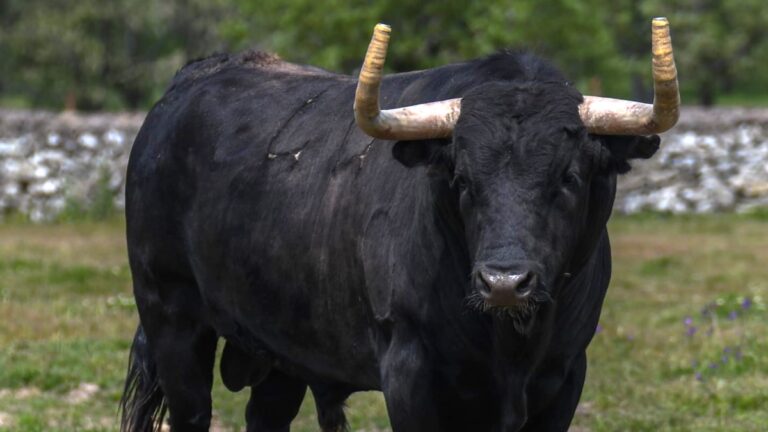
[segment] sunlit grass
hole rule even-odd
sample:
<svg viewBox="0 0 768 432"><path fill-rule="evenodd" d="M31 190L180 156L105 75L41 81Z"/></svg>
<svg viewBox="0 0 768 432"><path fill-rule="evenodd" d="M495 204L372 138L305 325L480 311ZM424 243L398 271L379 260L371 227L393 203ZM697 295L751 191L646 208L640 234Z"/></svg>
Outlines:
<svg viewBox="0 0 768 432"><path fill-rule="evenodd" d="M768 339L764 336L768 314L768 218L733 216L677 217L646 215L614 219L610 226L614 251L614 277L603 311L600 329L589 349L589 375L575 423L579 431L679 431L760 431L768 421ZM37 226L23 223L0 224L0 419L13 431L116 430L116 405L121 392L128 350L137 319L131 293L122 220ZM353 430L386 430L388 424L383 401L378 392L354 395L347 410ZM214 392L215 425L220 431L242 427L247 391L231 394L217 381ZM308 396L293 431L317 431L312 400ZM99 390L83 402L73 396L84 383L96 384Z"/></svg>

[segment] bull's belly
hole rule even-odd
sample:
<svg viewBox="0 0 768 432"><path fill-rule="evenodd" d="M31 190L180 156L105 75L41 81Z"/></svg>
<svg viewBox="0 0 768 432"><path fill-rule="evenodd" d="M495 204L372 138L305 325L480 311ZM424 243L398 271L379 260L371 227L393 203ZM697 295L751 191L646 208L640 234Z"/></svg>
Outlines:
<svg viewBox="0 0 768 432"><path fill-rule="evenodd" d="M350 303L348 296L330 298L313 292L312 287L302 287L288 281L280 287L262 283L257 286L233 283L233 281L221 281L214 287L203 287L202 291L212 325L225 338L249 345L241 347L248 351L265 351L273 357L278 368L315 382L338 382L366 389L377 389L379 385L379 366L377 354L378 329L362 299ZM337 287L337 291L345 291L345 287Z"/></svg>
<svg viewBox="0 0 768 432"><path fill-rule="evenodd" d="M272 178L263 178L254 188L259 190L225 209L215 203L202 201L194 206L189 215L188 243L186 249L214 325L223 336L241 331L240 338L262 346L283 364L312 379L342 382L368 388L377 388L380 374L378 364L379 328L371 310L359 248L359 220L340 211L351 207L344 203L310 206L315 200L304 198L297 202L296 197L327 196L330 192L309 190L307 184L279 183L276 175ZM228 196L223 189L219 195Z"/></svg>

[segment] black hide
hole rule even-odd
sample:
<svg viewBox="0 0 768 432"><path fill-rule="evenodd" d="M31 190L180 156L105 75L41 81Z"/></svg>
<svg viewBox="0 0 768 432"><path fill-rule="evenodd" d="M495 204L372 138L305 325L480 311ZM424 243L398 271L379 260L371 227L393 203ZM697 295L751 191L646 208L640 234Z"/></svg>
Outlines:
<svg viewBox="0 0 768 432"><path fill-rule="evenodd" d="M210 420L212 371L217 339L227 340L221 372L230 389L252 386L246 414L249 431L287 430L309 385L317 401L321 428L328 432L346 427L341 404L352 391L383 390L393 431L566 431L583 387L586 366L585 349L592 338L610 276L611 262L606 226L614 198L616 173L628 170L627 159L653 155L659 138L588 136L577 113L581 97L555 69L531 55L509 53L426 71L392 75L383 80L381 101L384 109L463 96L462 111L452 140L396 142L371 139L355 126L352 111L356 79L283 62L266 54L251 52L234 56L221 55L186 65L148 116L134 144L128 170L126 211L129 254L140 321L124 401L123 430L136 430L161 417L167 405L173 430L207 430ZM486 275L522 275L530 294L518 303L498 306L485 302Z"/></svg>

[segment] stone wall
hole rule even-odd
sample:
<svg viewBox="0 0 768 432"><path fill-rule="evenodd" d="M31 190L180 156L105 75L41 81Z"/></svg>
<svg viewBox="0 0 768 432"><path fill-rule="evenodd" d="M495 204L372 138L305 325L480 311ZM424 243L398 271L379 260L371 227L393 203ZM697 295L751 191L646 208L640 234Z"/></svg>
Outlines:
<svg viewBox="0 0 768 432"><path fill-rule="evenodd" d="M633 163L633 170L619 180L619 191L615 207L617 211L624 213L635 213L641 211L655 211L677 213L699 213L741 211L768 206L768 109L719 108L715 109L687 108L682 111L680 121L672 131L662 135L661 150L650 160Z"/></svg>
<svg viewBox="0 0 768 432"><path fill-rule="evenodd" d="M57 114L36 111L0 110L0 216L18 212L35 221L52 220L69 205L87 206L104 197L111 198L114 206L121 208L124 201L124 176L130 147L144 117L143 113L82 115L71 113ZM616 210L623 213L643 211L686 212L742 211L759 206L768 206L768 109L711 109L687 108L682 111L681 121L673 131L664 135L661 150L651 160L634 163L632 172L620 178Z"/></svg>
<svg viewBox="0 0 768 432"><path fill-rule="evenodd" d="M124 178L130 147L143 121L144 114L105 114L83 115L70 113L56 114L38 111L0 110L0 216L15 213L26 215L33 221L41 221L53 219L69 205L87 207L94 204L94 200L111 195L115 206L121 208L124 200Z"/></svg>

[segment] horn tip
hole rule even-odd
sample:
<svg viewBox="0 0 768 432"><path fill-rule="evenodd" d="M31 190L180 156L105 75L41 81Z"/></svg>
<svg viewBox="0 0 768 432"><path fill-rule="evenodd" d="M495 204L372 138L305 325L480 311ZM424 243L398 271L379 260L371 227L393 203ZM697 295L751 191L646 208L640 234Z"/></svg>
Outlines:
<svg viewBox="0 0 768 432"><path fill-rule="evenodd" d="M668 26L669 22L667 18L665 17L654 17L652 21L652 25L655 26Z"/></svg>
<svg viewBox="0 0 768 432"><path fill-rule="evenodd" d="M377 23L374 28L374 32L381 33L391 33L391 26L388 25L383 23Z"/></svg>

